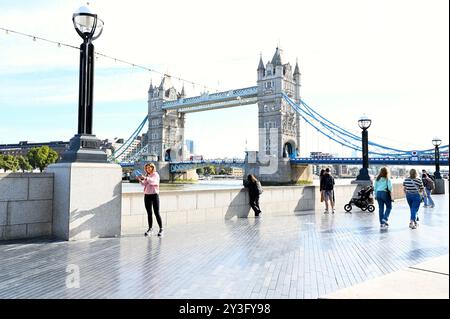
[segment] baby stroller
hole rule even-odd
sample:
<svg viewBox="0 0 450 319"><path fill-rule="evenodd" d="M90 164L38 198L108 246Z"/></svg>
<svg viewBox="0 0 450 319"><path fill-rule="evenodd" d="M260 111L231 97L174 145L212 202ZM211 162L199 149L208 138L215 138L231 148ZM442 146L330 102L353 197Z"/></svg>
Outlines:
<svg viewBox="0 0 450 319"><path fill-rule="evenodd" d="M352 204L359 208L363 211L369 211L370 213L374 212L375 208L373 204L373 190L374 190L372 186L366 186L361 189L358 193L358 198L352 198L349 203L344 206L344 210L347 212L351 213L352 208Z"/></svg>

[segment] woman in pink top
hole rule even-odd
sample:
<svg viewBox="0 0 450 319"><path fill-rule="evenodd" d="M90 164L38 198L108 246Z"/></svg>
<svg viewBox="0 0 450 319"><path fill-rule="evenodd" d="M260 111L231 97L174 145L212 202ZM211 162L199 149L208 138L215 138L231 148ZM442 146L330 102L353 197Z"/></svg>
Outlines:
<svg viewBox="0 0 450 319"><path fill-rule="evenodd" d="M159 227L159 231L157 235L161 237L163 235L163 231L162 222L159 210L159 191L160 177L156 170L154 163L149 163L144 166L145 174L141 176L137 176L137 178L144 187L144 202L148 217L148 224L149 228L144 235L148 236L152 234L152 207Z"/></svg>

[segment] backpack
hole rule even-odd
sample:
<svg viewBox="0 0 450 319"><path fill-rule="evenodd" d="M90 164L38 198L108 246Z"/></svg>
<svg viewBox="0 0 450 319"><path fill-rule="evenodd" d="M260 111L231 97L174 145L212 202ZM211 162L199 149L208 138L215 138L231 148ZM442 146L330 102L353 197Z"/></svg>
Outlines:
<svg viewBox="0 0 450 319"><path fill-rule="evenodd" d="M435 188L435 182L430 178L426 178L426 183L425 187L429 190L433 191Z"/></svg>
<svg viewBox="0 0 450 319"><path fill-rule="evenodd" d="M324 190L333 190L334 186L334 180L332 176L327 174L323 177L324 179Z"/></svg>
<svg viewBox="0 0 450 319"><path fill-rule="evenodd" d="M260 195L264 192L263 191L260 181L257 181L256 184L259 196Z"/></svg>

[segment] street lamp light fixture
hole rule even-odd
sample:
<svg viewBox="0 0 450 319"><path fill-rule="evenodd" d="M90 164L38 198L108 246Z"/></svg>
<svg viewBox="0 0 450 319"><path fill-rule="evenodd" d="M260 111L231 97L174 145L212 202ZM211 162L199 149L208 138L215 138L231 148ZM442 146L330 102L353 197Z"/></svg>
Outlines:
<svg viewBox="0 0 450 319"><path fill-rule="evenodd" d="M101 141L92 133L93 115L93 94L94 72L94 46L91 42L97 38L102 34L104 23L88 6L89 2L86 6L82 6L72 15L72 21L75 29L79 36L84 40L80 47L79 95L78 112L78 132L70 141L69 149L63 153L61 162L88 162L107 163L107 154L100 149Z"/></svg>
<svg viewBox="0 0 450 319"><path fill-rule="evenodd" d="M371 125L371 119L370 119L365 115L364 115L358 120L358 124L360 128L364 130L368 129Z"/></svg>
<svg viewBox="0 0 450 319"><path fill-rule="evenodd" d="M442 142L442 140L440 138L436 137L434 138L433 138L432 142L435 147L438 146L440 146Z"/></svg>
<svg viewBox="0 0 450 319"><path fill-rule="evenodd" d="M75 29L80 36L86 41L93 40L97 39L101 34L103 30L103 26L104 24L102 20L98 18L97 14L92 13L89 7L83 6L78 9L78 11L74 13L72 19Z"/></svg>

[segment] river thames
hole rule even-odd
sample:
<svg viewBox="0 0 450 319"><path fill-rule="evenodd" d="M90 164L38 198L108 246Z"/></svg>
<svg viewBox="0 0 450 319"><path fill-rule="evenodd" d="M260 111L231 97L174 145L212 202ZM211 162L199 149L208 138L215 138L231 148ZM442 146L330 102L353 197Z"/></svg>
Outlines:
<svg viewBox="0 0 450 319"><path fill-rule="evenodd" d="M242 180L238 179L214 179L212 180L200 180L196 183L180 184L161 183L160 187L162 191L171 190L203 190L228 189L232 189L239 188L243 187ZM122 185L122 191L125 193L135 192L139 192L143 190L143 188L139 183L135 183L123 182ZM335 179L336 185L343 185L350 184L354 179L346 178L348 179ZM318 179L314 179L313 185L318 185L319 183ZM394 179L393 182L401 182L403 179Z"/></svg>

